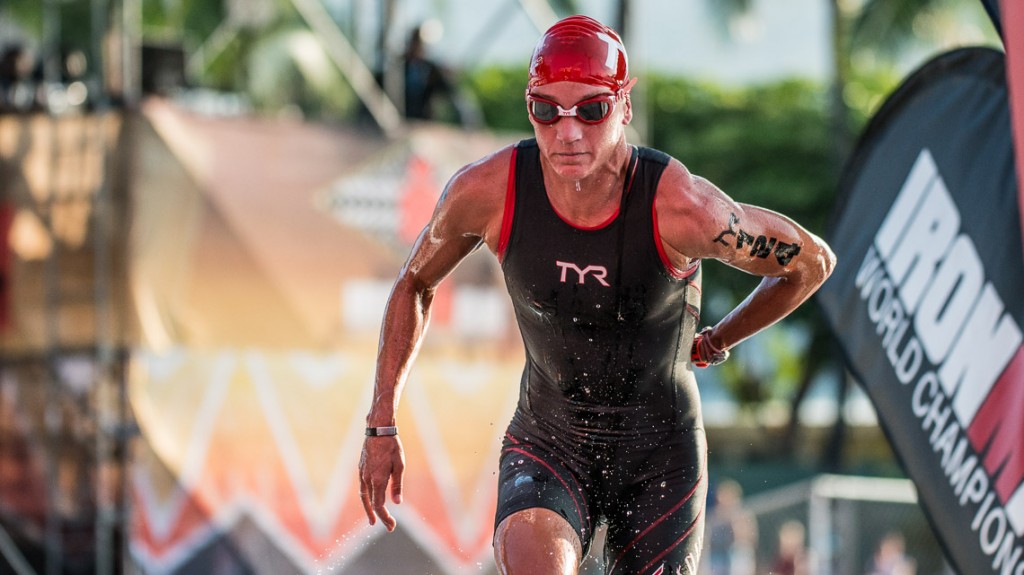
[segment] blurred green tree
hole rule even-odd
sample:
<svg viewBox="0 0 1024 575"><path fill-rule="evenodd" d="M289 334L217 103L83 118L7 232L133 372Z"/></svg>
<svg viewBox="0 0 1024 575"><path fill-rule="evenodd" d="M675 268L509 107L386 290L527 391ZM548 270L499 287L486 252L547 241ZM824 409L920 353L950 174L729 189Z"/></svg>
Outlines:
<svg viewBox="0 0 1024 575"><path fill-rule="evenodd" d="M971 8L953 0L827 0L831 20L832 74L827 86L801 86L799 82L783 83L716 99L738 103L734 110L723 110L727 119L723 127L710 120L700 125L700 99L685 98L686 89L671 86L668 90L689 103L693 116L678 115L688 127L661 138L669 110L658 109L651 137L656 146L684 153L691 166L741 201L747 201L787 213L824 236L841 170L853 148L854 136L900 79L909 53L924 51L929 58L938 48L970 39L964 19L983 19L982 28L989 22L979 3ZM790 425L783 441L775 443L779 455L791 453L799 429L797 412L818 374L828 371L839 381L837 397L841 415L846 401L848 379L839 369L833 342L815 307L804 305L792 319L810 333L806 346L793 358L784 346L777 346L781 366L788 366L795 378L781 372L772 394L765 391L762 383L741 366L723 370L728 386L740 403L754 408L778 391L789 396ZM837 420L828 446L822 452L822 466L830 470L841 469L846 420L840 415ZM717 305L710 306L709 322L717 320L715 312L728 310L757 280L737 278L735 273L729 277L735 289ZM707 2L722 24L750 9L749 1ZM723 285L717 280L722 270L710 265L704 271L712 285ZM724 25L720 29L728 35L730 26ZM998 41L992 31L987 38Z"/></svg>

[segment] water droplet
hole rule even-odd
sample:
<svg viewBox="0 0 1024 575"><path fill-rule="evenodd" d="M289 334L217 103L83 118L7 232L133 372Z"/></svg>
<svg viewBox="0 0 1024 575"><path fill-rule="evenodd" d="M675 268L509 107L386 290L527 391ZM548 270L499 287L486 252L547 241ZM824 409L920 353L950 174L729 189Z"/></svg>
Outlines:
<svg viewBox="0 0 1024 575"><path fill-rule="evenodd" d="M660 485L660 487L665 488L666 486L666 481L662 481Z"/></svg>

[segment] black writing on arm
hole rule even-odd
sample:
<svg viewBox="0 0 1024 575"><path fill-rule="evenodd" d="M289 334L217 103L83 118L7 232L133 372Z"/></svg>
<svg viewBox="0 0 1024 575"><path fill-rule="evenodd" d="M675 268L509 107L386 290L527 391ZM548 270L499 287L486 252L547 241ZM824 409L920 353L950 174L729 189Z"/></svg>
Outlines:
<svg viewBox="0 0 1024 575"><path fill-rule="evenodd" d="M789 244L779 241L775 249L774 254L777 260L780 265L787 265L800 251L800 246L796 244Z"/></svg>
<svg viewBox="0 0 1024 575"><path fill-rule="evenodd" d="M728 224L728 228L722 231L713 241L728 246L733 245L724 238L735 237L735 249L743 249L750 246L749 256L765 259L773 254L779 265L787 265L800 251L800 246L796 244L791 244L781 241L774 237L768 237L763 235L753 236L741 228L737 231L734 226L739 223L739 218L731 212Z"/></svg>
<svg viewBox="0 0 1024 575"><path fill-rule="evenodd" d="M713 241L727 246L731 244L724 239L727 236L736 236L737 234L733 229L734 224L738 223L739 219L735 214L731 212L727 229L722 231Z"/></svg>

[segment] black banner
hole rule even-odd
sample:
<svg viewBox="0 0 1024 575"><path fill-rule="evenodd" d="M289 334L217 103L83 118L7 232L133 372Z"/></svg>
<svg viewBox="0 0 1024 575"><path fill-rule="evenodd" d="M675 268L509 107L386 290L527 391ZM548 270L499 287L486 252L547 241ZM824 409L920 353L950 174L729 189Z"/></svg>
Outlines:
<svg viewBox="0 0 1024 575"><path fill-rule="evenodd" d="M850 369L871 397L883 426L909 477L916 483L922 505L951 561L963 575L1024 575L1024 271L1004 53L986 48L967 48L940 55L910 76L873 117L846 167L840 187L840 206L829 237L840 264L817 298L842 346Z"/></svg>

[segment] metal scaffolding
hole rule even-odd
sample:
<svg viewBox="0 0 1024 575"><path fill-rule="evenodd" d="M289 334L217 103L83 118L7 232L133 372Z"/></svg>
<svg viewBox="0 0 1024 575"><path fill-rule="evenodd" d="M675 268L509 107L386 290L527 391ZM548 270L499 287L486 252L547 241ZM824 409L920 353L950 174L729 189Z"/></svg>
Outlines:
<svg viewBox="0 0 1024 575"><path fill-rule="evenodd" d="M128 445L134 434L126 398L125 365L127 358L123 301L126 203L124 164L116 153L127 133L126 113L137 100L139 0L90 0L90 45L80 48L89 63L87 75L69 80L61 13L66 2L43 0L42 9L42 75L38 100L30 111L4 117L5 127L18 135L19 148L3 159L22 184L3 181L3 198L21 218L39 222L46 251L40 258L18 259L4 275L28 286L14 291L23 299L12 301L18 324L5 337L0 364L3 387L16 390L13 407L23 414L24 424L15 430L16 438L0 442L0 455L22 467L17 474L32 475L34 464L45 483L41 490L41 517L20 515L17 508L0 513L0 570L9 566L17 575L81 573L110 574L125 572L126 551ZM118 39L115 59L105 48L112 37ZM88 100L74 103L75 91L84 89ZM33 495L6 493L7 497L27 501ZM14 454L23 444L28 454ZM44 159L32 166L31 157Z"/></svg>

